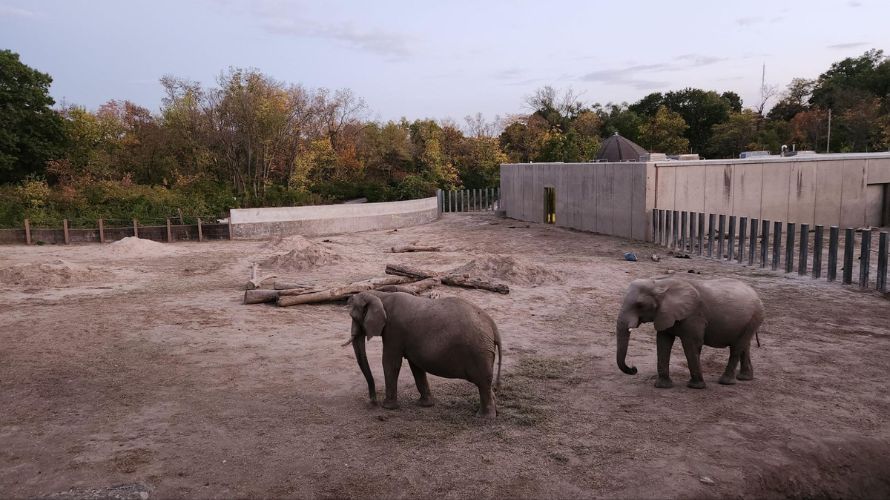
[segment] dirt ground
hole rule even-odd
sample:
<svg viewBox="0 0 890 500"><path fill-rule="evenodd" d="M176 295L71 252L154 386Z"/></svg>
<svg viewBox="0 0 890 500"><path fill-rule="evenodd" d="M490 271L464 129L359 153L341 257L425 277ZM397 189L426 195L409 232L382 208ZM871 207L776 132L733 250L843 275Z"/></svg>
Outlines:
<svg viewBox="0 0 890 500"><path fill-rule="evenodd" d="M890 396L887 367L890 362L890 302L884 297L835 284L702 259L648 258L664 250L641 243L480 215L448 215L435 223L408 229L270 242L184 243L150 248L101 245L0 247L0 497L385 497L389 498L770 497L886 497L890 491ZM409 368L402 367L399 390L402 409L390 411L368 406L365 382L348 346L350 320L343 303L285 308L240 303L252 261L274 262L280 278L324 285L381 276L388 261L445 271L475 261L475 270L512 287L509 295L441 287L436 292L466 298L487 310L502 330L504 360L498 419L490 424L474 417L479 395L469 382L429 377L437 406L421 409ZM731 386L717 385L729 352L705 347L703 357L706 390L686 389L687 370L679 342L675 344L672 363L674 389L655 390L655 339L650 324L632 334L628 360L640 373L629 377L615 365L614 321L626 286L633 278L700 271L696 279L727 275L744 280L760 293L767 311L759 348L751 349L756 380ZM414 242L444 246L441 253L387 254L389 246ZM367 345L379 391L383 390L379 339ZM310 247L312 261L290 262L282 254ZM636 251L639 262L622 260L623 251Z"/></svg>

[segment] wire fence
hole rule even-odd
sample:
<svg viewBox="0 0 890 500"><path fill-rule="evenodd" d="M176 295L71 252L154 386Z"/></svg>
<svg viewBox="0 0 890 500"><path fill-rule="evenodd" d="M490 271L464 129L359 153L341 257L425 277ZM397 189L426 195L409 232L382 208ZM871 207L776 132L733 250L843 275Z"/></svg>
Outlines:
<svg viewBox="0 0 890 500"><path fill-rule="evenodd" d="M131 236L163 242L216 240L231 239L231 228L227 218L210 215L186 215L179 213L174 216L165 218L125 219L85 219L63 220L61 227L37 224L33 224L26 218L21 229L0 229L0 243L49 244L63 244L96 242L103 243L119 240Z"/></svg>

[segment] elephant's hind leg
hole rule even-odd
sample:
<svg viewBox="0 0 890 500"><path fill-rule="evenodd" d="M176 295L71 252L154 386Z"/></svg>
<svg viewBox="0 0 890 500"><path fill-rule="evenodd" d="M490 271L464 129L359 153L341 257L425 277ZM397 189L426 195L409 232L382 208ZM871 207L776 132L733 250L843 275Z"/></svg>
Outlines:
<svg viewBox="0 0 890 500"><path fill-rule="evenodd" d="M427 378L426 372L409 360L409 365L415 380L416 385L420 395L420 399L418 401L418 405L425 407L429 407L434 405L435 401L432 396Z"/></svg>
<svg viewBox="0 0 890 500"><path fill-rule="evenodd" d="M497 415L495 395L492 390L492 385L490 380L487 381L478 385L480 397L480 408L476 415L480 417L489 418L493 418Z"/></svg>
<svg viewBox="0 0 890 500"><path fill-rule="evenodd" d="M736 369L744 348L738 345L730 346L730 356L727 365L723 374L718 381L720 384L727 385L732 385L736 383Z"/></svg>
<svg viewBox="0 0 890 500"><path fill-rule="evenodd" d="M738 375L738 379L745 381L751 380L754 378L753 369L751 362L750 353L750 345L746 345L741 355L741 367Z"/></svg>

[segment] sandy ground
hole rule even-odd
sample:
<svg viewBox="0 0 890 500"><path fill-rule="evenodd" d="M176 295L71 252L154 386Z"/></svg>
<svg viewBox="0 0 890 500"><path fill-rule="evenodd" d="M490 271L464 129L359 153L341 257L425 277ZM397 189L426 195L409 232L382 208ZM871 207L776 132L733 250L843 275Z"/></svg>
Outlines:
<svg viewBox="0 0 890 500"><path fill-rule="evenodd" d="M608 237L484 216L448 215L438 222L415 228L319 238L308 241L188 243L146 249L139 246L1 247L0 256L0 496L115 497L555 497L886 497L890 490L890 394L886 369L890 360L890 302L884 297L834 284L701 259L647 258L663 249ZM476 267L512 287L510 295L439 287L438 294L462 296L486 309L499 324L505 347L498 420L489 424L474 417L479 395L469 382L430 377L437 407L420 409L410 370L403 366L399 390L402 408L393 412L368 406L364 380L347 346L350 322L343 303L287 308L240 304L252 261L276 262L279 276L309 283L334 284L381 275L387 261L443 270L477 259ZM702 357L707 390L687 389L685 359L677 342L672 363L675 389L655 390L655 341L650 325L632 335L628 361L640 370L634 377L622 374L614 363L614 319L626 286L633 278L700 270L696 278L734 275L760 292L768 315L752 354L756 380L729 387L716 384L729 352L706 347ZM386 254L387 247L415 242L444 246L442 253ZM368 348L379 391L383 391L379 339ZM296 248L313 250L309 264L272 258ZM640 262L623 261L622 252L636 250Z"/></svg>

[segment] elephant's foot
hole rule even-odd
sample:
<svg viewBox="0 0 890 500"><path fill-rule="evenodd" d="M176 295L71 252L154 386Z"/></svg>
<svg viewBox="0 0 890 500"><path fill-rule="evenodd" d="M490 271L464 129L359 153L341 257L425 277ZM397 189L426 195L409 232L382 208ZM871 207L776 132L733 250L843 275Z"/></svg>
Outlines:
<svg viewBox="0 0 890 500"><path fill-rule="evenodd" d="M422 396L422 397L418 399L417 404L422 407L431 407L435 405L435 401L433 397L428 395L429 396Z"/></svg>
<svg viewBox="0 0 890 500"><path fill-rule="evenodd" d="M486 420L491 420L495 419L497 414L496 410L492 408L484 411L481 407L476 413L476 417L482 418Z"/></svg>
<svg viewBox="0 0 890 500"><path fill-rule="evenodd" d="M381 406L385 409L394 410L399 408L399 404L397 400L394 400L386 399L382 402Z"/></svg>
<svg viewBox="0 0 890 500"><path fill-rule="evenodd" d="M736 377L731 375L724 374L719 378L718 383L722 385L732 385L736 384Z"/></svg>
<svg viewBox="0 0 890 500"><path fill-rule="evenodd" d="M672 388L673 386L672 380L669 378L663 378L659 377L656 382L655 385L656 388L661 388L663 389Z"/></svg>
<svg viewBox="0 0 890 500"><path fill-rule="evenodd" d="M746 381L753 380L754 376L753 377L753 372L749 372L741 371L738 375L738 380Z"/></svg>
<svg viewBox="0 0 890 500"><path fill-rule="evenodd" d="M687 383L687 387L697 389L703 389L706 387L706 383L702 380L691 380Z"/></svg>

